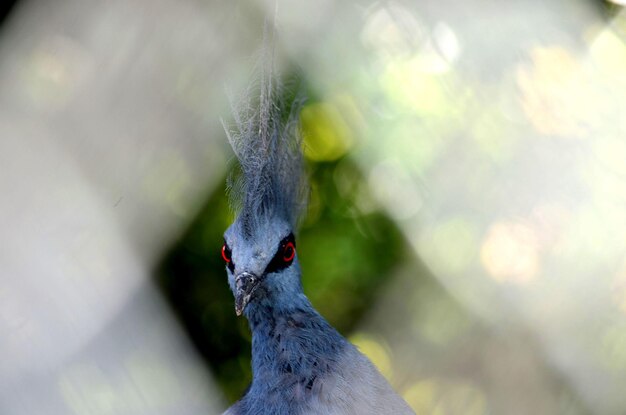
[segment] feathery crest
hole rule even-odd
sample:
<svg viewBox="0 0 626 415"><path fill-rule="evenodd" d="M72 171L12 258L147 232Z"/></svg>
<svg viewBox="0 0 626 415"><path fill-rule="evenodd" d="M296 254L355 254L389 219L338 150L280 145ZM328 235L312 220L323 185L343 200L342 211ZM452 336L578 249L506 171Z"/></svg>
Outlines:
<svg viewBox="0 0 626 415"><path fill-rule="evenodd" d="M231 205L238 213L245 235L252 236L260 218L280 217L295 227L301 213L306 205L307 185L304 177L301 146L301 134L299 126L299 113L304 99L298 98L290 101L286 96L287 90L282 87L274 71L273 62L273 50L265 42L260 80L251 84L233 107L234 127L225 129L230 143L239 162L238 172L231 173L227 185ZM263 37L267 39L267 32Z"/></svg>

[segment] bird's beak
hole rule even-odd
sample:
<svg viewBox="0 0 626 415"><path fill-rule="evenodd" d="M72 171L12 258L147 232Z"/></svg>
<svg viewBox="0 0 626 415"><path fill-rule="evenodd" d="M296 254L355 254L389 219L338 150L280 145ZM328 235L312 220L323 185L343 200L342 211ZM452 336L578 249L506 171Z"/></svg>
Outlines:
<svg viewBox="0 0 626 415"><path fill-rule="evenodd" d="M244 272L236 276L235 283L235 307L236 315L240 316L250 300L252 295L256 289L260 280L255 274Z"/></svg>

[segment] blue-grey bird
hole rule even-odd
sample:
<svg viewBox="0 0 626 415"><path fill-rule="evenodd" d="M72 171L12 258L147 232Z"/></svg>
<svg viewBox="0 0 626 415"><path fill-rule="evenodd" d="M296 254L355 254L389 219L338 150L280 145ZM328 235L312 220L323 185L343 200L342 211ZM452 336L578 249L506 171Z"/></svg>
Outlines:
<svg viewBox="0 0 626 415"><path fill-rule="evenodd" d="M222 255L225 262L230 287L234 295L236 315L246 315L252 335L252 382L244 396L226 411L224 415L375 414L414 414L406 402L395 392L371 362L329 324L314 308L303 292L295 238L296 224L305 204L307 189L302 166L301 143L298 124L299 102L288 105L281 98L275 75L266 68L255 93L251 89L235 111L233 128L225 128L241 168L238 180L229 180L229 191L237 206L237 218L225 232Z"/></svg>

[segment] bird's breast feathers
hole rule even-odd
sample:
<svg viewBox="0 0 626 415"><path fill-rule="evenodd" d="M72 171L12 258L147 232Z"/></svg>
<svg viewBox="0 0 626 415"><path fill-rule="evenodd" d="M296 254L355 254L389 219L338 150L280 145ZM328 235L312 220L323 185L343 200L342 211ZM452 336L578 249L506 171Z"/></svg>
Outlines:
<svg viewBox="0 0 626 415"><path fill-rule="evenodd" d="M329 372L316 371L315 367L323 366L329 362L314 363L314 368L291 368L292 372L280 375L278 381L276 373L259 374L253 383L248 393L236 404L227 411L224 415L307 415L357 415L414 414L402 398L396 394L388 383L365 356L364 356L353 346L348 343Z"/></svg>

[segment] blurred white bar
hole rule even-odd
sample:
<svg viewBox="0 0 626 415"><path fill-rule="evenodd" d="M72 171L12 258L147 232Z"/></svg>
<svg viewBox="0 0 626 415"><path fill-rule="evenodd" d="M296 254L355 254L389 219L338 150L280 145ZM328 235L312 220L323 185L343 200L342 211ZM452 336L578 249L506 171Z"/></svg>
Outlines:
<svg viewBox="0 0 626 415"><path fill-rule="evenodd" d="M233 11L222 7L215 13L194 1L124 2L70 1L55 2L24 1L3 28L0 53L0 413L9 415L56 414L178 414L219 413L226 404L186 337L153 286L151 273L163 252L191 220L200 204L222 177L226 163L226 144L219 120L226 110L224 88L233 39L218 34Z"/></svg>

